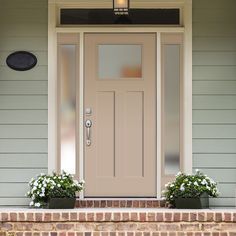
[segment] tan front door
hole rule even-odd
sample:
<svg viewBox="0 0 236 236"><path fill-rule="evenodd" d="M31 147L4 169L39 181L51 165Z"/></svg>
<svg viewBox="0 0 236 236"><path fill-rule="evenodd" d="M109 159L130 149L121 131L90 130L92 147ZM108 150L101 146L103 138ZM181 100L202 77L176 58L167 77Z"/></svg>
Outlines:
<svg viewBox="0 0 236 236"><path fill-rule="evenodd" d="M156 197L156 191L156 84L155 80L156 76L156 38L155 34L149 34L141 33L135 34L113 33L105 34L87 33L85 36L85 104L85 121L89 127L89 121L93 122L90 128L85 128L85 155L84 160L85 166L85 179L86 183L85 194L86 197Z"/></svg>

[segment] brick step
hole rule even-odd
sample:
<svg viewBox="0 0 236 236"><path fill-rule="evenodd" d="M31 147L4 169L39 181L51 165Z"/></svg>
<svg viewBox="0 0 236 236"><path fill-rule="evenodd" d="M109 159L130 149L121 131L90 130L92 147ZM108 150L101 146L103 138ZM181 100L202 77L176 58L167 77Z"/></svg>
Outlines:
<svg viewBox="0 0 236 236"><path fill-rule="evenodd" d="M153 200L139 200L135 199L135 200L130 199L126 200L122 199L110 200L102 200L98 199L94 200L90 200L86 199L87 200L82 200L78 199L76 202L76 208L162 208L166 206L165 201L161 200L151 199Z"/></svg>

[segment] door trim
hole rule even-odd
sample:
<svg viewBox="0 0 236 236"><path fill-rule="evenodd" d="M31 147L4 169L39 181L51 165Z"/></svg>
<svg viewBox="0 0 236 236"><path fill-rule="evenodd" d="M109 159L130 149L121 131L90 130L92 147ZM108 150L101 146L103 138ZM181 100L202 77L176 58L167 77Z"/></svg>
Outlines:
<svg viewBox="0 0 236 236"><path fill-rule="evenodd" d="M83 38L85 32L101 32L108 33L115 32L119 33L137 32L142 33L147 32L156 33L157 37L157 50L160 50L160 34L173 32L178 33L182 32L184 35L184 75L183 82L184 86L183 93L183 118L184 122L183 133L183 170L188 173L192 173L192 0L186 0L184 6L183 23L184 27L142 27L134 26L116 27L112 26L102 27L56 27L57 17L57 4L53 1L49 1L48 10L48 91L48 171L49 173L57 169L58 164L57 155L57 101L57 33L79 33L80 37L80 89L80 108L79 112L80 122L79 128L81 133L79 140L83 143L83 59ZM156 198L161 199L161 115L161 72L160 63L158 63L157 68L157 121L156 126L158 130L157 135L157 193ZM80 157L79 170L80 178L83 179L83 158ZM83 157L83 148L80 148L79 155ZM157 55L160 60L160 51L158 51ZM83 193L79 196L83 199Z"/></svg>

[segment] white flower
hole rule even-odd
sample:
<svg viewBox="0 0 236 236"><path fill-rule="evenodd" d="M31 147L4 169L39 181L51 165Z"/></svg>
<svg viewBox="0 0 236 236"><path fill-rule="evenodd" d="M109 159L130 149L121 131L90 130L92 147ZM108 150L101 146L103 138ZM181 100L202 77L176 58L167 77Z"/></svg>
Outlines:
<svg viewBox="0 0 236 236"><path fill-rule="evenodd" d="M29 206L33 206L34 204L34 202L32 200L29 205Z"/></svg>
<svg viewBox="0 0 236 236"><path fill-rule="evenodd" d="M195 186L199 186L196 180L194 183Z"/></svg>
<svg viewBox="0 0 236 236"><path fill-rule="evenodd" d="M34 186L38 186L38 182L36 180L34 183Z"/></svg>
<svg viewBox="0 0 236 236"><path fill-rule="evenodd" d="M182 172L178 172L176 175L176 177L177 177L182 174Z"/></svg>
<svg viewBox="0 0 236 236"><path fill-rule="evenodd" d="M184 184L185 183L181 184L180 189L182 191L186 190L185 189Z"/></svg>
<svg viewBox="0 0 236 236"><path fill-rule="evenodd" d="M204 178L201 182L202 185L207 185L208 184L206 180Z"/></svg>
<svg viewBox="0 0 236 236"><path fill-rule="evenodd" d="M40 203L35 203L34 206L36 207L40 207Z"/></svg>
<svg viewBox="0 0 236 236"><path fill-rule="evenodd" d="M59 184L57 184L57 187L61 187L61 185Z"/></svg>

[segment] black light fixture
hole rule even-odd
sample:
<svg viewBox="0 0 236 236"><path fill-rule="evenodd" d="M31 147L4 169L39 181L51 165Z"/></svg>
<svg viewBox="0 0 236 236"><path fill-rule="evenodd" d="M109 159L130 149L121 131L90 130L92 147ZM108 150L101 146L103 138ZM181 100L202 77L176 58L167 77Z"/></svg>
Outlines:
<svg viewBox="0 0 236 236"><path fill-rule="evenodd" d="M113 0L113 6L114 14L117 15L128 15L129 13L129 4L130 6L129 0Z"/></svg>

